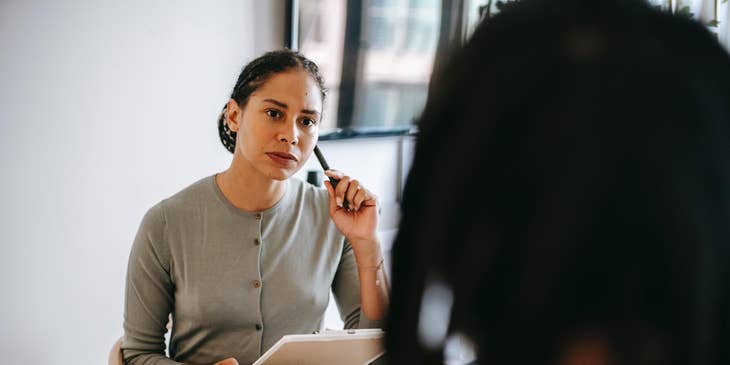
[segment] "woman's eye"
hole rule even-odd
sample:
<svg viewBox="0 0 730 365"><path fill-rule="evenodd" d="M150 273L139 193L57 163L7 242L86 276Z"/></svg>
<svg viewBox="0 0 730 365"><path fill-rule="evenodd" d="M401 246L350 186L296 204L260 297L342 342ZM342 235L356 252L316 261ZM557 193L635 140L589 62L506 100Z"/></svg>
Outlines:
<svg viewBox="0 0 730 365"><path fill-rule="evenodd" d="M270 110L266 110L266 114L270 117L276 119L280 118L282 116L281 112L277 111L278 110L268 109Z"/></svg>
<svg viewBox="0 0 730 365"><path fill-rule="evenodd" d="M316 125L317 122L313 120L308 118L304 118L301 123L305 126L307 126L307 127Z"/></svg>

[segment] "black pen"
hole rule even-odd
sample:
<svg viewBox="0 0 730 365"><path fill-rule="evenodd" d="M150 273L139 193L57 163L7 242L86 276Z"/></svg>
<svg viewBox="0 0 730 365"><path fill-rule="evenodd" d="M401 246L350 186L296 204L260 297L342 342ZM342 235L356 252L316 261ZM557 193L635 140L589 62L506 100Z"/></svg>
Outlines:
<svg viewBox="0 0 730 365"><path fill-rule="evenodd" d="M314 152L320 164L325 171L330 170L330 168L326 160L317 145L314 146ZM339 182L339 180L333 177L327 176L334 190ZM345 197L343 200L342 207L349 210L349 205Z"/></svg>

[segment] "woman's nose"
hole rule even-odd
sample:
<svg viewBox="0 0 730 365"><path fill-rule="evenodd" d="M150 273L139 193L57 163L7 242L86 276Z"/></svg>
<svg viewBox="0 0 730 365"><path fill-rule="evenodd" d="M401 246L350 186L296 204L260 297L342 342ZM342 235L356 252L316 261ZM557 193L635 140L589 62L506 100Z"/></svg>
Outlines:
<svg viewBox="0 0 730 365"><path fill-rule="evenodd" d="M285 123L287 124L280 129L278 136L278 141L294 145L298 144L298 132L296 126L296 121L292 123Z"/></svg>

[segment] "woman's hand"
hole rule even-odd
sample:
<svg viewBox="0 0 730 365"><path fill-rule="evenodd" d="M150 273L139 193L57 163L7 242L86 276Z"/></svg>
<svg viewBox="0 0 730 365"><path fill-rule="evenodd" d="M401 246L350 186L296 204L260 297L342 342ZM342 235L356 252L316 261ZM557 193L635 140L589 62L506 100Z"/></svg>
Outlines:
<svg viewBox="0 0 730 365"><path fill-rule="evenodd" d="M232 357L225 359L215 363L212 365L239 365L238 361L234 358Z"/></svg>
<svg viewBox="0 0 730 365"><path fill-rule="evenodd" d="M378 202L376 196L360 185L358 181L352 179L341 172L333 170L329 170L324 173L328 176L339 180L334 190L329 181L325 182L329 195L330 202L329 206L330 216L339 230L346 236L352 247L358 268L358 277L360 285L361 309L364 315L371 320L380 320L384 318L388 307L388 296L387 279L383 266L383 259L379 241L377 237L378 217ZM343 202L346 198L350 209L343 208Z"/></svg>
<svg viewBox="0 0 730 365"><path fill-rule="evenodd" d="M380 249L377 239L378 213L378 204L377 197L355 180L336 170L327 170L324 175L340 180L334 191L329 181L325 181L325 185L328 191L330 200L329 211L332 219L337 227L345 236L352 245L356 255L360 252L364 255L379 254ZM342 207L345 199L349 205L349 210Z"/></svg>

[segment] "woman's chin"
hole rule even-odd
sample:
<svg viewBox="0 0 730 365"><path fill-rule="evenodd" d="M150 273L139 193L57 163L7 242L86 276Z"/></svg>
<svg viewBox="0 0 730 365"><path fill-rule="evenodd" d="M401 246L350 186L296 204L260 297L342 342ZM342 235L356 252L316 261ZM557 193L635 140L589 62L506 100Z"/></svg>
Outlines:
<svg viewBox="0 0 730 365"><path fill-rule="evenodd" d="M275 170L270 170L268 174L267 174L271 179L279 181L283 181L286 180L296 173L297 170L279 169L273 169Z"/></svg>

